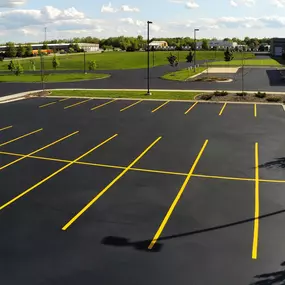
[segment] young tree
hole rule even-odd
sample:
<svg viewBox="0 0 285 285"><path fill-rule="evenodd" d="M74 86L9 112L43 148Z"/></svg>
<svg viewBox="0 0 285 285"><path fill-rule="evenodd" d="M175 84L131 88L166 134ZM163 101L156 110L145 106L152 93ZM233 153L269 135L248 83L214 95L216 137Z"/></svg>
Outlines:
<svg viewBox="0 0 285 285"><path fill-rule="evenodd" d="M208 40L204 39L203 38L202 45L202 49L204 50L208 50L209 48Z"/></svg>
<svg viewBox="0 0 285 285"><path fill-rule="evenodd" d="M44 42L42 48L44 50L48 50L49 48L46 42Z"/></svg>
<svg viewBox="0 0 285 285"><path fill-rule="evenodd" d="M17 51L14 43L13 42L10 42L6 43L6 57L8 57L12 58L16 57L17 53Z"/></svg>
<svg viewBox="0 0 285 285"><path fill-rule="evenodd" d="M187 62L190 63L194 60L193 59L194 56L192 51L190 51L188 55L186 57Z"/></svg>
<svg viewBox="0 0 285 285"><path fill-rule="evenodd" d="M17 62L15 67L14 74L17 76L19 76L24 73L24 70L22 65L18 62Z"/></svg>
<svg viewBox="0 0 285 285"><path fill-rule="evenodd" d="M20 44L19 45L17 48L17 56L20 57L24 57L26 53L26 47Z"/></svg>
<svg viewBox="0 0 285 285"><path fill-rule="evenodd" d="M16 68L16 64L15 64L14 60L11 60L9 64L8 65L8 70L12 72L14 72L15 68Z"/></svg>
<svg viewBox="0 0 285 285"><path fill-rule="evenodd" d="M36 69L36 67L35 60L30 60L30 64L31 70L35 71Z"/></svg>
<svg viewBox="0 0 285 285"><path fill-rule="evenodd" d="M89 60L88 65L89 71L94 71L97 67L96 61L94 60L90 61Z"/></svg>
<svg viewBox="0 0 285 285"><path fill-rule="evenodd" d="M57 58L55 54L52 61L52 65L55 71L60 65L60 62L58 58Z"/></svg>
<svg viewBox="0 0 285 285"><path fill-rule="evenodd" d="M172 67L177 67L178 65L178 61L176 56L171 53L170 54L167 58L167 59L169 63Z"/></svg>
<svg viewBox="0 0 285 285"><path fill-rule="evenodd" d="M226 62L231 62L229 61L233 60L234 57L233 54L229 49L229 47L227 47L226 51L224 53L224 58Z"/></svg>
<svg viewBox="0 0 285 285"><path fill-rule="evenodd" d="M25 48L26 48L25 55L27 57L32 57L33 55L33 49L31 45L32 44L27 44Z"/></svg>

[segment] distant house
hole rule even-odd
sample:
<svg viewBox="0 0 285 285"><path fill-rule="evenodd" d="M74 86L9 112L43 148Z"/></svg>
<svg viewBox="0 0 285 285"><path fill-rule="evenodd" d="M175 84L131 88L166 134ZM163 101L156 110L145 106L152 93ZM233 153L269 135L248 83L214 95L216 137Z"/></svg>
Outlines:
<svg viewBox="0 0 285 285"><path fill-rule="evenodd" d="M153 41L149 44L151 48L157 49L166 48L168 47L168 43L165 41Z"/></svg>
<svg viewBox="0 0 285 285"><path fill-rule="evenodd" d="M208 42L208 45L210 49L216 48L218 49L235 48L238 44L235 42L230 41L216 40L212 40ZM201 49L202 47L202 41L197 41L197 49Z"/></svg>

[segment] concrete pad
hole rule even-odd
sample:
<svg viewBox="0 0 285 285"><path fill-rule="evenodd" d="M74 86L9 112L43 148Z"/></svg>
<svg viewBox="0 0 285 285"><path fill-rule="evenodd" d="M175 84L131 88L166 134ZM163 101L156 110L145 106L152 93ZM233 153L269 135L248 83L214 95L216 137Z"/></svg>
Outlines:
<svg viewBox="0 0 285 285"><path fill-rule="evenodd" d="M212 67L208 68L208 73L223 73L234 74L238 72L239 68L240 67Z"/></svg>

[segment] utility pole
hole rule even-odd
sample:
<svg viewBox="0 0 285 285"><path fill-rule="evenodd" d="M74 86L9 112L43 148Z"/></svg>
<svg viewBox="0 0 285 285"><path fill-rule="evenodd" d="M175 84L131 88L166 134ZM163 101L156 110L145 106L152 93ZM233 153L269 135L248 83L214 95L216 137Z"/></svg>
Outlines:
<svg viewBox="0 0 285 285"><path fill-rule="evenodd" d="M196 32L200 30L198 29L194 29L194 72L196 72L196 51L197 47L196 38Z"/></svg>
<svg viewBox="0 0 285 285"><path fill-rule="evenodd" d="M244 93L244 50L242 53L242 93Z"/></svg>
<svg viewBox="0 0 285 285"><path fill-rule="evenodd" d="M147 85L147 95L151 95L150 90L150 36L149 27L151 23L152 25L152 22L151 21L147 21L147 38L148 48L147 46L148 51L147 60L148 68Z"/></svg>
<svg viewBox="0 0 285 285"><path fill-rule="evenodd" d="M84 46L84 74L87 74L86 69L86 50Z"/></svg>

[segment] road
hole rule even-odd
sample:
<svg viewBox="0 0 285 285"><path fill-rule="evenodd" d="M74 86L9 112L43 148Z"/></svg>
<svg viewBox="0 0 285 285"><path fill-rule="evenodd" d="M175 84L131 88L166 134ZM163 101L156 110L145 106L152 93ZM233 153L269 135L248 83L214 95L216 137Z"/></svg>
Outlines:
<svg viewBox="0 0 285 285"><path fill-rule="evenodd" d="M147 85L147 69L134 69L132 70L101 70L95 72L102 73L106 73L111 74L111 77L107 79L76 82L54 83L46 83L44 87L48 89L61 88L72 88L101 89L144 89ZM183 82L169 81L161 79L161 75L174 70L171 66L161 66L157 67L151 68L151 89L159 89L204 90L241 90L242 86L242 77L240 71L233 76L234 81L230 83L218 83L214 82L210 83L200 82ZM262 68L258 67L248 67L244 69L244 90L253 91L258 90L267 92L272 91L280 92L284 91L285 83L281 77L279 71L273 67L266 67ZM26 91L38 90L42 88L42 83L0 83L0 96L3 96ZM181 63L179 69L187 67L188 63ZM62 72L71 72L69 71L59 71Z"/></svg>

